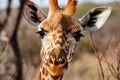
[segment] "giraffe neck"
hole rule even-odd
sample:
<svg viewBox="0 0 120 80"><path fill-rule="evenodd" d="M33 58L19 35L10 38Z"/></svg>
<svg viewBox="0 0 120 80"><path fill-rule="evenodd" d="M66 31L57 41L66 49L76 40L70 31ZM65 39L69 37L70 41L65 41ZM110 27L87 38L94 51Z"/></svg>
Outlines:
<svg viewBox="0 0 120 80"><path fill-rule="evenodd" d="M54 76L50 75L46 68L45 63L42 62L40 66L40 72L39 70L38 80L62 80L62 77L64 76Z"/></svg>

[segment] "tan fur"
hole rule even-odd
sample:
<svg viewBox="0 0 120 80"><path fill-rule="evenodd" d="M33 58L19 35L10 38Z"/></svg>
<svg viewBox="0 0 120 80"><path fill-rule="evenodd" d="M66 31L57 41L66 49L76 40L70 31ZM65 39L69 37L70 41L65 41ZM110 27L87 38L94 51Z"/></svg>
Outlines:
<svg viewBox="0 0 120 80"><path fill-rule="evenodd" d="M73 50L70 50L70 46L74 46L75 48L75 44L73 44L77 41L72 41L71 38L73 38L74 33L78 31L78 30L82 31L82 26L81 28L80 24L75 21L75 17L73 15L75 12L76 7L77 3L77 1L75 0L68 0L68 3L66 8L65 9L61 9L58 5L58 1L56 0L49 0L49 10L48 17L46 19L42 21L38 27L38 28L42 28L46 33L46 38L42 40L42 47L40 55L42 60L42 65L41 63L40 70L38 80L62 80L62 77L66 70L67 70L68 66L68 62L69 58L67 58L68 55L72 56L73 52ZM31 5L34 5L32 2L29 1L25 4L30 5L30 6L32 9L37 8L39 8L35 5L35 7ZM43 41L47 41L47 43L45 42ZM32 10L30 9L29 9L30 11ZM34 14L29 14L32 15Z"/></svg>
<svg viewBox="0 0 120 80"><path fill-rule="evenodd" d="M59 54L57 55L61 54L60 52L62 49L65 53L65 55L69 55L68 54L69 47L68 47L71 42L67 42L67 38L70 37L72 37L75 32L79 30L83 31L82 30L82 26L81 28L80 24L76 23L76 21L75 21L73 16L72 15L70 16L71 15L66 15L65 11L61 9L55 11L50 15L48 16L46 20L43 21L40 25L40 27L44 29L46 32L50 34L51 32L52 34L53 35L49 35L54 39L49 40L52 41L52 40L54 41L50 43L52 44L46 49L49 50L54 46L55 46L54 51L51 52L57 54L55 55ZM67 67L65 67L63 68L62 66L58 65L53 65L49 66L48 65L47 71L48 70L50 74L56 76L54 75L59 75L59 77L61 77L67 69ZM49 51L48 50L47 55L50 55L51 51ZM73 5L72 2L69 5L69 7ZM63 78L57 78L59 79L55 79L58 80L60 79L60 80ZM41 51L41 53L44 53L44 51ZM66 57L67 56L64 56L66 60L67 60ZM66 66L69 63L65 63ZM49 65L51 64L48 62ZM74 4L76 3L75 1ZM43 48L45 47L44 45ZM42 73L41 71L40 74ZM66 10L68 10L67 8ZM42 55L41 57L43 57Z"/></svg>
<svg viewBox="0 0 120 80"><path fill-rule="evenodd" d="M71 43L72 42L67 41L68 38L73 36L73 34L79 30L83 31L82 30L82 26L81 28L80 24L76 23L76 21L75 21L73 16L69 16L65 14L64 15L64 10L60 10L56 11L52 14L45 20L40 24L40 27L44 29L48 34L52 34L48 36L51 36L50 42L50 46L46 49L49 51L46 52L48 56L52 58L50 59L53 59L53 62L54 60L55 62L54 57L51 56L51 52L51 48L55 49L52 52L53 53L56 55L60 55L62 53L60 52L62 49L62 52L63 50L65 55L69 55L68 53L69 47ZM48 72L53 76L59 76L59 78L54 80L61 80L63 78L60 78L64 73L67 69L67 67L63 67L63 65L54 65L52 64L48 61L49 66L47 68ZM41 53L43 53L43 55L45 55L44 52L44 48L43 50L42 48ZM66 56L64 56L65 60L67 60ZM68 65L67 61L64 65ZM45 46L41 47L43 48L47 47ZM58 58L56 58L56 60L57 62ZM40 72L40 74L42 73L44 72ZM42 55L41 57L43 57ZM51 79L53 80L55 79ZM43 62L44 64L44 61Z"/></svg>
<svg viewBox="0 0 120 80"><path fill-rule="evenodd" d="M110 13L110 8L103 8L101 7L102 10L99 10L99 8L92 10L88 13L83 18L78 21L74 16L74 14L76 10L77 0L68 0L68 3L65 9L60 8L58 5L58 0L49 0L49 10L48 17L45 16L41 11L42 10L38 10L38 6L33 3L29 1L25 4L27 4L24 11L25 18L34 25L37 25L38 27L38 32L41 38L42 42L42 48L40 54L42 61L40 68L38 80L62 80L62 78L65 72L68 68L68 64L72 61L73 56L77 43L83 35L82 36L83 29L93 30L92 28L96 29L101 27L101 23L103 26L103 21L104 23ZM38 12L42 13L40 17L39 18ZM102 18L100 14L101 14L105 17L105 18ZM97 23L98 21L97 17L98 19L99 17L100 23ZM103 14L102 12L103 10L104 12ZM27 17L25 16L28 15ZM95 14L94 12L95 10ZM104 16L108 16L106 17ZM94 20L91 20L92 19ZM98 24L95 24L96 23Z"/></svg>

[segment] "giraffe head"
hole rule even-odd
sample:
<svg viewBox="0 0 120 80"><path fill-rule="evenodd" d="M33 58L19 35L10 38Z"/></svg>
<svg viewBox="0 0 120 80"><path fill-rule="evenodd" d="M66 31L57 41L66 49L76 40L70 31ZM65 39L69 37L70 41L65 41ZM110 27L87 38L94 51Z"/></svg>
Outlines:
<svg viewBox="0 0 120 80"><path fill-rule="evenodd" d="M38 30L37 33L39 34L42 41L42 50L40 56L41 54L42 61L46 64L46 68L48 71L52 76L56 76L63 75L66 70L67 70L68 64L70 62L71 62L75 47L77 43L83 35L84 34L82 34L84 30L95 31L99 29L104 23L107 19L110 14L111 10L111 8L106 6L99 7L92 9L85 14L86 15L79 19L77 19L74 14L76 14L75 13L77 2L77 0L68 0L68 2L66 8L63 9L58 6L58 4L57 0L49 0L49 9L48 16L35 4L33 2L29 1L26 2L24 12L25 19L32 24L32 25L37 26Z"/></svg>

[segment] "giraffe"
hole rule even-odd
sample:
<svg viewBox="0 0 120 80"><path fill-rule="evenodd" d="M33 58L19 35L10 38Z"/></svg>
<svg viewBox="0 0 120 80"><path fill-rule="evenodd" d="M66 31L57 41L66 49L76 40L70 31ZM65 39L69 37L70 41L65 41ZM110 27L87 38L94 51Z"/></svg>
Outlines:
<svg viewBox="0 0 120 80"><path fill-rule="evenodd" d="M76 0L68 0L67 6L64 8L60 8L58 4L58 0L49 0L49 8L48 17L44 12L44 11L31 1L27 0L25 6L23 13L24 16L27 21L34 26L37 26L37 32L40 36L42 43L42 48L40 52L40 56L42 61L40 66L40 70L38 74L38 80L62 80L62 78L64 74L67 70L68 69L68 65L72 60L74 53L74 51L78 41L80 41L80 38L83 37L83 33L86 29L87 30L92 32L97 30L100 29L105 22L109 16L111 12L111 7L107 6L102 6L95 8L92 9L86 13L83 17L78 19L75 17L76 7L78 1Z"/></svg>

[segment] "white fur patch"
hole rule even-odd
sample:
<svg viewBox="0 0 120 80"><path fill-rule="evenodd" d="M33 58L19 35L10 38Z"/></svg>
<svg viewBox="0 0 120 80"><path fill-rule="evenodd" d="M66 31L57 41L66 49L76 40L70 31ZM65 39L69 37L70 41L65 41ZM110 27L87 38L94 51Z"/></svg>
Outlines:
<svg viewBox="0 0 120 80"><path fill-rule="evenodd" d="M75 48L76 42L74 38L69 38L68 41L70 43L69 46L69 51L67 57L67 61L70 62L72 61L73 57L74 50Z"/></svg>

